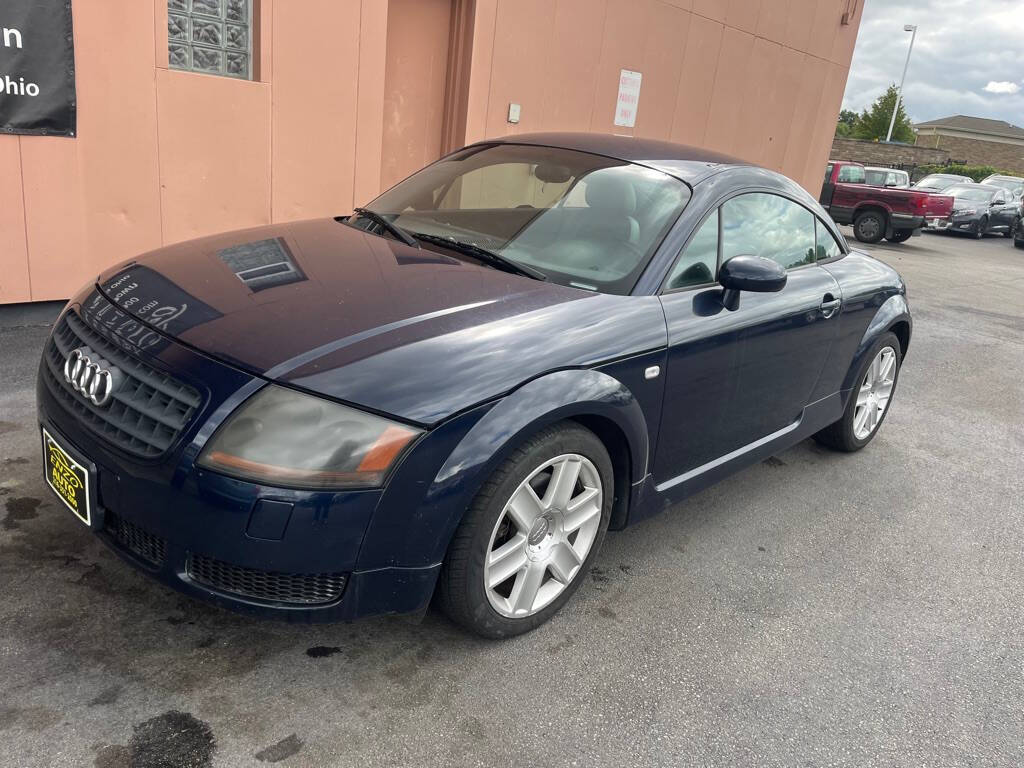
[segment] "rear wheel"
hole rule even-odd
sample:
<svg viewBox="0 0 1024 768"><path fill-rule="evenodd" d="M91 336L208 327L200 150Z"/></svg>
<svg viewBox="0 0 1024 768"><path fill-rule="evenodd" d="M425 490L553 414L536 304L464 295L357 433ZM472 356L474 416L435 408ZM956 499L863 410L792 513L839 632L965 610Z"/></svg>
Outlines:
<svg viewBox="0 0 1024 768"><path fill-rule="evenodd" d="M896 243L901 243L909 239L913 235L913 230L907 229L901 229L899 230L895 230L892 235L886 238L888 241Z"/></svg>
<svg viewBox="0 0 1024 768"><path fill-rule="evenodd" d="M984 216L974 224L974 226L971 231L974 238L981 239L988 229L988 218Z"/></svg>
<svg viewBox="0 0 1024 768"><path fill-rule="evenodd" d="M593 433L569 421L541 432L524 443L492 475L477 496L456 533L439 576L438 595L440 606L453 620L480 635L491 638L509 637L531 630L548 620L574 593L599 550L608 524L614 492L613 468L605 447Z"/></svg>
<svg viewBox="0 0 1024 768"><path fill-rule="evenodd" d="M1019 218L1015 218L1011 223L1004 234L1007 238L1015 239L1021 223L1021 221Z"/></svg>
<svg viewBox="0 0 1024 768"><path fill-rule="evenodd" d="M896 387L901 364L901 350L899 341L893 333L887 332L878 339L866 355L854 380L855 384L842 417L816 434L814 438L820 443L834 449L849 452L861 449L873 439L886 415Z"/></svg>
<svg viewBox="0 0 1024 768"><path fill-rule="evenodd" d="M885 234L886 224L883 214L873 211L867 211L857 215L853 224L853 228L856 239L862 242L871 244L879 242Z"/></svg>

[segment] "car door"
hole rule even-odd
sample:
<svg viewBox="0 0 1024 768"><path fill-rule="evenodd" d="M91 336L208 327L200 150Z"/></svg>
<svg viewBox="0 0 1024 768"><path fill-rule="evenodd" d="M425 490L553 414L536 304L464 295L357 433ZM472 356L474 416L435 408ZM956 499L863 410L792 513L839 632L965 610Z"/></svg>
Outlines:
<svg viewBox="0 0 1024 768"><path fill-rule="evenodd" d="M820 204L826 209L830 206L834 192L835 185L832 179L833 174L834 164L830 162L826 166L824 180L819 199Z"/></svg>
<svg viewBox="0 0 1024 768"><path fill-rule="evenodd" d="M654 468L655 481L660 483L695 469L795 423L808 403L836 336L841 295L838 283L818 262L833 255L834 239L816 244L816 229L822 226L810 210L783 196L753 191L730 198L706 218L682 252L667 279L662 299L668 327L669 345L661 430ZM742 293L737 311L728 311L721 306L721 290L709 281L711 253L716 267L735 255L752 254L772 258L788 269L787 285L779 293Z"/></svg>
<svg viewBox="0 0 1024 768"><path fill-rule="evenodd" d="M994 194L990 210L990 229L1009 230L1013 222L1017 215L1017 205L1008 205L1007 201L1008 193L1001 192Z"/></svg>

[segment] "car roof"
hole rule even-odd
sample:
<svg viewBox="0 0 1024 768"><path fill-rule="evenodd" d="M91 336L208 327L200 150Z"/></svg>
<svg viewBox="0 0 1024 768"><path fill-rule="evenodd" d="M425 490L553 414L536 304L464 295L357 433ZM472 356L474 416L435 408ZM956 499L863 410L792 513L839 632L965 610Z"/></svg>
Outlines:
<svg viewBox="0 0 1024 768"><path fill-rule="evenodd" d="M894 172L907 173L907 172L900 169L887 167L875 166L865 166L865 170L879 171L890 172L890 171Z"/></svg>
<svg viewBox="0 0 1024 768"><path fill-rule="evenodd" d="M726 167L749 166L753 164L730 156L700 148L660 140L618 135L578 132L546 132L511 135L481 142L477 144L498 143L542 146L586 152L649 167L664 172L692 185Z"/></svg>

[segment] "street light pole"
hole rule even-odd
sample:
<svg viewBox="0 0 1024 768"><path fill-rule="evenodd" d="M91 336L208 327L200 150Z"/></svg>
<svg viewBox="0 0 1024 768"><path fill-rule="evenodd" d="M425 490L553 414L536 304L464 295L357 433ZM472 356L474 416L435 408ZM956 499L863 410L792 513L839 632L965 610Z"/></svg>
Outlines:
<svg viewBox="0 0 1024 768"><path fill-rule="evenodd" d="M913 33L912 35L903 72L897 94L897 98L895 103L886 138L886 142L890 142L896 117L900 104L904 82L911 55L916 34L917 25L904 25L904 31Z"/></svg>

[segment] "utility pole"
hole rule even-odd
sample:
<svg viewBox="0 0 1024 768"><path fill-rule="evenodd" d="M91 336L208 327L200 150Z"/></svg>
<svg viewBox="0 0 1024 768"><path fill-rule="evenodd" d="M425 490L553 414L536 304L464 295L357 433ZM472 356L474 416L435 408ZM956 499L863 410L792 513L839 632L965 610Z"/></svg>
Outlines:
<svg viewBox="0 0 1024 768"><path fill-rule="evenodd" d="M908 67L916 35L917 25L904 25L904 32L912 32L912 35L902 75L897 93L897 98L895 103L886 138L886 142L890 142L896 117L901 101L902 92L906 74Z"/></svg>

